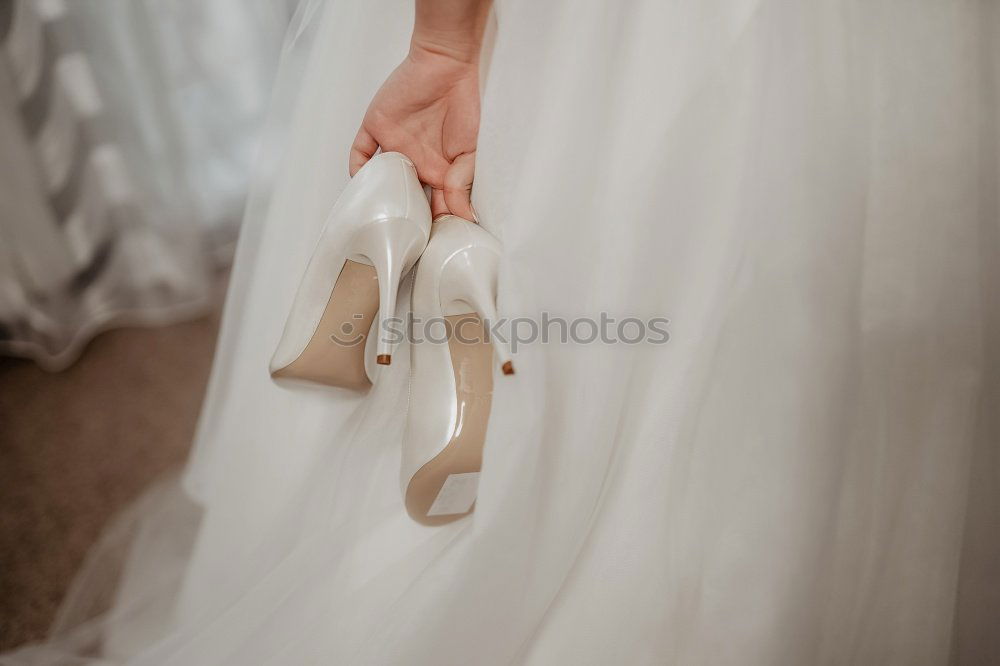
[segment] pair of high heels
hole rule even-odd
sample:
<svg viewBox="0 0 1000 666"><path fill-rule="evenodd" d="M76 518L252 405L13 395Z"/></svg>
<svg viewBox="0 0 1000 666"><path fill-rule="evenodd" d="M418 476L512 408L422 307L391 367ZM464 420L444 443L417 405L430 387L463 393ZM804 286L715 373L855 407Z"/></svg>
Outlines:
<svg viewBox="0 0 1000 666"><path fill-rule="evenodd" d="M309 382L359 391L367 391L376 372L365 353L372 330L376 336L375 365L391 365L393 348L405 331L395 318L398 287L417 263L412 295L413 322L425 326L437 322L444 328L447 345L423 339L412 347L410 400L403 445L401 482L406 510L416 522L436 526L457 520L473 511L491 402L494 357L504 374L514 374L508 347L490 338L486 324L497 321L496 287L501 248L497 240L477 224L452 215L432 221L427 199L411 161L399 153L377 154L354 176L333 207L301 283L269 370L278 382Z"/></svg>

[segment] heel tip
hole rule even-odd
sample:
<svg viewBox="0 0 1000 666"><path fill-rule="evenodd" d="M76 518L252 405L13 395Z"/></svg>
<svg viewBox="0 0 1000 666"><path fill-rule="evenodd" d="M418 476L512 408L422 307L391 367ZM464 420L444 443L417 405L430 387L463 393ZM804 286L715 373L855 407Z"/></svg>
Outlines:
<svg viewBox="0 0 1000 666"><path fill-rule="evenodd" d="M502 371L504 375L514 375L515 373L513 365L511 361L505 361L502 366Z"/></svg>
<svg viewBox="0 0 1000 666"><path fill-rule="evenodd" d="M376 359L377 364L382 365L386 365L386 366L391 364L391 355L387 354L379 354Z"/></svg>

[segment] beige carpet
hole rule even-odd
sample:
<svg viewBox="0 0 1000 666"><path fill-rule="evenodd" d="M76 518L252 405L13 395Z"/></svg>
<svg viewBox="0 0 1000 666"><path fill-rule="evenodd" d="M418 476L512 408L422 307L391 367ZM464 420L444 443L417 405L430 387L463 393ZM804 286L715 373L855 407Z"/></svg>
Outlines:
<svg viewBox="0 0 1000 666"><path fill-rule="evenodd" d="M158 329L128 329L105 333L93 341L80 361L62 374L48 374L26 361L0 359L0 651L44 636L69 582L105 522L154 479L183 462L191 440L208 376L218 325L217 315L201 320Z"/></svg>

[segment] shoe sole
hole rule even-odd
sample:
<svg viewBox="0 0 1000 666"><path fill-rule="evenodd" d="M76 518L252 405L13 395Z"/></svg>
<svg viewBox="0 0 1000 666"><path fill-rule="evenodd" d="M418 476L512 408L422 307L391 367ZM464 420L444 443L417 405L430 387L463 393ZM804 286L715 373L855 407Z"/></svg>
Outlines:
<svg viewBox="0 0 1000 666"><path fill-rule="evenodd" d="M379 305L378 283L374 266L347 260L336 280L318 326L301 354L291 363L270 374L276 380L289 380L316 383L361 391L367 390L371 384L365 369L365 343Z"/></svg>
<svg viewBox="0 0 1000 666"><path fill-rule="evenodd" d="M405 505L409 516L422 525L435 526L450 523L471 513L475 507L475 492L482 463L482 455L491 407L493 383L493 345L487 341L484 324L475 313L446 316L453 334L448 341L454 375L457 400L457 421L453 437L443 450L419 469L410 480L405 493ZM465 486L471 481L471 502L468 487L458 491L458 497L444 497L442 491L449 478ZM458 506L456 513L449 512L455 505L457 499ZM455 333L459 332L464 341L456 339Z"/></svg>

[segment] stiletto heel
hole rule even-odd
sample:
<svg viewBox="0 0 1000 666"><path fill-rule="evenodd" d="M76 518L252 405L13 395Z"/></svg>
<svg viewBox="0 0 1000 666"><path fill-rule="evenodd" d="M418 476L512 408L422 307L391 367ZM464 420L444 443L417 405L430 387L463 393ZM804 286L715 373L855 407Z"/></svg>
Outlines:
<svg viewBox="0 0 1000 666"><path fill-rule="evenodd" d="M442 525L468 515L474 508L492 399L494 358L506 374L514 374L508 346L499 338L490 334L489 326L499 321L496 306L497 277L502 249L498 241L477 224L450 215L436 222L417 270L413 293L414 323L445 319L449 333L447 344L436 344L428 340L413 344L410 399L402 456L401 481L406 511L416 521L425 525Z"/></svg>
<svg viewBox="0 0 1000 666"><path fill-rule="evenodd" d="M412 163L400 153L385 153L373 157L351 180L332 210L301 282L280 340L270 365L271 376L281 384L288 380L309 382L361 391L367 389L371 382L365 363L365 344L378 311L378 363L385 365L391 363L392 343L385 330L394 314L399 283L419 258L430 234L430 212L427 200Z"/></svg>
<svg viewBox="0 0 1000 666"><path fill-rule="evenodd" d="M390 218L367 225L360 230L353 242L351 259L360 263L367 263L373 266L378 282L378 320L376 326L377 341L376 362L380 365L390 365L393 346L389 333L389 322L395 315L397 291L403 274L409 271L426 244L426 238L418 227L405 218Z"/></svg>
<svg viewBox="0 0 1000 666"><path fill-rule="evenodd" d="M466 313L471 311L478 315L487 327L487 342L491 343L495 357L505 376L514 374L513 366L507 341L490 334L489 327L499 321L496 306L497 278L499 259L496 249L491 241L489 245L473 246L462 249L453 254L442 269L439 284L441 304L446 315Z"/></svg>

